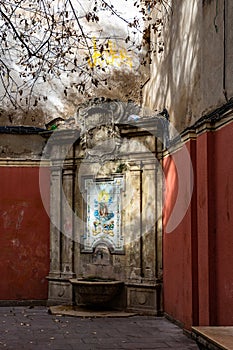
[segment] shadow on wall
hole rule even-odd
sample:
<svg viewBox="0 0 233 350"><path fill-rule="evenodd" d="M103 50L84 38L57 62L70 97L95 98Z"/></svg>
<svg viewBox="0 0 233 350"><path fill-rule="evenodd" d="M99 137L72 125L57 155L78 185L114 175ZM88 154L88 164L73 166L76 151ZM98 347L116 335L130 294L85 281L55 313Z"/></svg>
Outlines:
<svg viewBox="0 0 233 350"><path fill-rule="evenodd" d="M156 53L152 59L151 72L151 78L144 90L144 104L152 109L161 109L165 107L169 110L170 117L178 131L193 122L192 116L197 114L196 109L198 108L197 103L200 98L199 94L200 78L198 63L200 54L200 20L198 14L199 12L197 0L189 0L191 1L173 2L172 9L168 9L169 17L166 15L167 19L163 29L164 53ZM155 38L152 38L153 44L156 45Z"/></svg>

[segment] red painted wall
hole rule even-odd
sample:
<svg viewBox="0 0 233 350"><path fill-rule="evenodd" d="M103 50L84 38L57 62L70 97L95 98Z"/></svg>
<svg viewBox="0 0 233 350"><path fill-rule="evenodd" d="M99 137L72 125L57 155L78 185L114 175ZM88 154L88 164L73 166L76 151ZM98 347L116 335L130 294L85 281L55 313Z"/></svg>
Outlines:
<svg viewBox="0 0 233 350"><path fill-rule="evenodd" d="M41 200L39 188L39 167L0 167L0 181L1 185L0 194L0 245L1 249L0 260L0 300L40 300L47 299L47 284L46 277L49 271L49 219L45 211ZM49 202L49 169L43 169L44 175L45 186L47 186L48 200Z"/></svg>
<svg viewBox="0 0 233 350"><path fill-rule="evenodd" d="M233 123L232 123L214 132L207 132L197 137L197 141L191 141L186 144L191 156L195 177L195 185L191 203L187 212L180 224L170 233L166 232L166 226L176 201L179 185L174 163L174 157L182 158L182 149L164 159L164 171L166 182L166 188L164 212L164 233L163 248L164 270L164 309L167 314L184 324L185 328L190 329L192 325L233 325L233 202L233 188L232 184L233 174L233 151L232 147L233 131Z"/></svg>
<svg viewBox="0 0 233 350"><path fill-rule="evenodd" d="M195 227L192 223L193 209L194 204L191 202L186 211L182 200L179 205L183 211L183 219L177 227L171 232L167 234L167 223L169 227L169 220L174 209L177 205L177 195L179 191L183 191L182 196L185 197L189 190L183 183L179 183L176 166L179 166L181 172L187 172L187 164L182 163L184 156L184 147L172 155L164 159L165 191L165 202L163 214L164 220L163 258L164 288L164 311L185 326L184 327L189 328L196 316L193 310L195 300L196 288L195 280L197 275L193 273L193 262L196 244L192 244ZM193 143L190 142L185 145L191 154L193 153ZM194 158L195 156L195 148L194 150Z"/></svg>
<svg viewBox="0 0 233 350"><path fill-rule="evenodd" d="M215 182L215 171L216 169L214 157L215 151L215 139L216 133L210 132L200 135L197 139L197 215L198 254L197 266L198 264L198 281L199 303L199 325L214 325L216 321L215 290L216 290L215 281L215 234L216 230L215 225L215 200L216 187Z"/></svg>
<svg viewBox="0 0 233 350"><path fill-rule="evenodd" d="M215 173L216 195L215 201L216 209L216 218L215 222L216 228L216 250L215 254L216 264L216 318L216 323L220 325L233 325L233 151L232 147L233 141L233 122L230 125L221 129L216 133L215 140Z"/></svg>

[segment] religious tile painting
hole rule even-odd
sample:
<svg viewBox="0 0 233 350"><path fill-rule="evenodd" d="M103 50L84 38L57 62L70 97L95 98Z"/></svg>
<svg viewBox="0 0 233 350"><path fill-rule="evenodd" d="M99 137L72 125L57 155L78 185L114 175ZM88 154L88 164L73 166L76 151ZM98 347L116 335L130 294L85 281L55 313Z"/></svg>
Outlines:
<svg viewBox="0 0 233 350"><path fill-rule="evenodd" d="M84 180L86 195L86 229L83 238L82 252L92 252L95 246L100 243L105 243L113 253L124 253L124 241L121 228L121 215L122 193L124 186L124 178L119 176L113 176L113 178L97 180L90 178Z"/></svg>

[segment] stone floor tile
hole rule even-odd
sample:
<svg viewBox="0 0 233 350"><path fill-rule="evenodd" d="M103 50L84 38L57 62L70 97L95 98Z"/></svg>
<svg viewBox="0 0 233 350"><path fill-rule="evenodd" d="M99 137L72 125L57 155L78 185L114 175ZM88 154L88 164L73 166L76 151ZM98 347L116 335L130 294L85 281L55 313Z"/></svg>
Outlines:
<svg viewBox="0 0 233 350"><path fill-rule="evenodd" d="M184 335L182 330L164 318L137 316L126 318L80 318L48 314L48 309L44 307L27 308L21 307L7 308L0 308L0 349L31 350L42 350L46 349L59 350L117 350L125 349L140 350L179 349L198 350L195 342Z"/></svg>

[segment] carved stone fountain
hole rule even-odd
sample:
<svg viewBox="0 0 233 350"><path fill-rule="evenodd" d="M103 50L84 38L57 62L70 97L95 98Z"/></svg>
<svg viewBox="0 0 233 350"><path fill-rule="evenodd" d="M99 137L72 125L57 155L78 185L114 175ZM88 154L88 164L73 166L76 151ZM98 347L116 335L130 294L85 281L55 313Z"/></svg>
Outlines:
<svg viewBox="0 0 233 350"><path fill-rule="evenodd" d="M162 115L144 117L140 108L132 103L126 103L101 99L94 99L79 107L75 126L59 129L51 134L46 144L51 160L51 262L49 276L49 304L106 305L115 308L156 315L162 311L161 295L162 283L162 227L161 223L162 181L161 167L156 157L167 135L164 131L165 119Z"/></svg>

